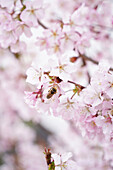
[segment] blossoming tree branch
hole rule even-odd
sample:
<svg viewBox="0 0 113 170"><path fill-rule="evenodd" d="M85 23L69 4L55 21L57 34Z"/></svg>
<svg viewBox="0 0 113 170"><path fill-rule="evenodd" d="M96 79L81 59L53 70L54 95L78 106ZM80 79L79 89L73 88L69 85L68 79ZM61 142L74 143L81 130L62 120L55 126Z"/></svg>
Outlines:
<svg viewBox="0 0 113 170"><path fill-rule="evenodd" d="M1 108L0 117L1 117L0 124L1 128L0 137L0 143L3 149L0 149L0 166L1 170L83 170L87 169L108 170L113 170L113 4L112 0L97 0L93 1L89 0L52 0L10 0L8 1L0 0L0 60L1 58L0 70L1 96L3 96L0 104ZM65 122L65 127L57 134L51 135L40 125L40 121L45 120L47 116L56 119L61 120ZM46 135L41 138L41 147L37 135L39 129Z"/></svg>

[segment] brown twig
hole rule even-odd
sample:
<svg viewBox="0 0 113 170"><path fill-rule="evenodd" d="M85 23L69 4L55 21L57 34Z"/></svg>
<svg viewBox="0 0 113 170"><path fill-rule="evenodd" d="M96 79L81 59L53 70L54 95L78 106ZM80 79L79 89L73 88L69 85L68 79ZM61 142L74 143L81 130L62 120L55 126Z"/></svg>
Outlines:
<svg viewBox="0 0 113 170"><path fill-rule="evenodd" d="M24 6L23 0L20 0L21 4Z"/></svg>
<svg viewBox="0 0 113 170"><path fill-rule="evenodd" d="M85 60L86 62L86 60L91 62L97 65L98 65L98 62L95 60L91 58L86 56L86 55L79 54L79 57L83 59L81 60Z"/></svg>
<svg viewBox="0 0 113 170"><path fill-rule="evenodd" d="M38 19L38 24L45 29L48 29L48 27L47 27L39 20Z"/></svg>
<svg viewBox="0 0 113 170"><path fill-rule="evenodd" d="M99 63L99 62L93 59L88 57L85 55L79 54L79 57L85 60L92 62L94 64L98 65ZM108 69L111 71L113 71L113 68Z"/></svg>
<svg viewBox="0 0 113 170"><path fill-rule="evenodd" d="M95 26L96 28L96 26L110 31L113 31L113 27L111 27L99 24L96 24L91 26Z"/></svg>
<svg viewBox="0 0 113 170"><path fill-rule="evenodd" d="M85 87L72 81L68 80L67 82L75 85L76 86L80 87L81 89L85 88Z"/></svg>

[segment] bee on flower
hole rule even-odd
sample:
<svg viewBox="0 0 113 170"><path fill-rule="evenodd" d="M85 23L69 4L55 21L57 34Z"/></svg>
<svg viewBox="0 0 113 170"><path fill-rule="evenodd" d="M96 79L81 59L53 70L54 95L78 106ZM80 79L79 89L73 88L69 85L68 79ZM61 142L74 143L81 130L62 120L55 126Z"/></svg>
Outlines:
<svg viewBox="0 0 113 170"><path fill-rule="evenodd" d="M57 88L55 87L51 87L53 88L49 88L51 89L49 90L47 95L47 99L50 99L53 95L57 93Z"/></svg>

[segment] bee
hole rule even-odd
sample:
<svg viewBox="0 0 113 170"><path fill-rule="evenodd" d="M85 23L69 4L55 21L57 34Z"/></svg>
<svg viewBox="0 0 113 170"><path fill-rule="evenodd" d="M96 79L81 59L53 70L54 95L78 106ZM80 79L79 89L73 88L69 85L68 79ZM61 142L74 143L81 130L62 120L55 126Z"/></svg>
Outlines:
<svg viewBox="0 0 113 170"><path fill-rule="evenodd" d="M48 92L47 97L46 95L47 99L50 99L55 93L56 95L57 90L56 87L54 87L50 88L50 90Z"/></svg>

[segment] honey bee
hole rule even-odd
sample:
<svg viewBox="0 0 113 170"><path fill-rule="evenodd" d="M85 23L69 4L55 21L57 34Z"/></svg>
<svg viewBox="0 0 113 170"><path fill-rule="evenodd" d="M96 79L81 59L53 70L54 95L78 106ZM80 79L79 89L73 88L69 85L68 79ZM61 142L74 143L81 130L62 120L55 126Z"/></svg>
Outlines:
<svg viewBox="0 0 113 170"><path fill-rule="evenodd" d="M56 95L57 90L56 87L54 87L50 88L50 90L48 92L47 97L46 95L47 99L50 99L55 93Z"/></svg>

